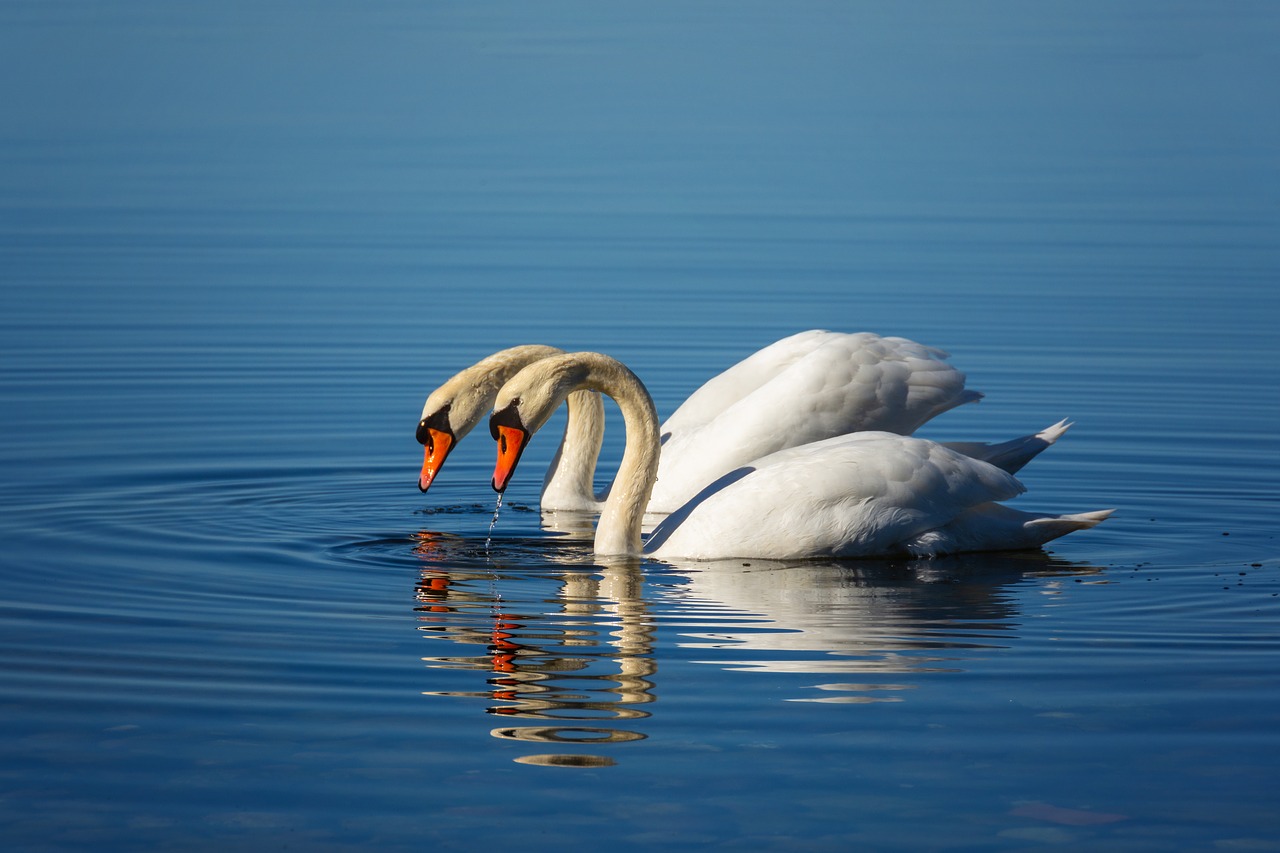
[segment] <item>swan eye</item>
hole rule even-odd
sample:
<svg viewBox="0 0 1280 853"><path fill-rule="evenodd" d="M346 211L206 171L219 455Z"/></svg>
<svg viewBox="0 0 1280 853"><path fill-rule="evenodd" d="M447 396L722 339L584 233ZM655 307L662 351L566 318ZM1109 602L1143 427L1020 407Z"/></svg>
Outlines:
<svg viewBox="0 0 1280 853"><path fill-rule="evenodd" d="M494 412L491 416L489 422L491 437L497 442L500 438L499 425L514 426L523 430L518 409L522 400L517 397L510 401L502 410ZM505 451L506 447L505 442L501 447Z"/></svg>
<svg viewBox="0 0 1280 853"><path fill-rule="evenodd" d="M453 433L449 420L451 404L446 404L443 408L421 419L417 427L416 436L418 443L429 449L434 450L434 444L431 434L431 430L436 430L445 435L452 437Z"/></svg>

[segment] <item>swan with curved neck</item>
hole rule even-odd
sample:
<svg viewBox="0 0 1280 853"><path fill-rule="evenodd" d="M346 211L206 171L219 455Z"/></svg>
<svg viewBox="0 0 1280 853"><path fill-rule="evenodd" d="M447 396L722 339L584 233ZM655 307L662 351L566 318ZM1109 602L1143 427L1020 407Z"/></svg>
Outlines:
<svg viewBox="0 0 1280 853"><path fill-rule="evenodd" d="M947 363L945 352L902 338L812 330L788 336L760 350L704 383L662 424L658 479L647 512L670 512L717 477L770 452L848 432L874 430L909 433L937 414L982 397L978 392L965 389L965 375ZM500 351L455 375L427 398L418 427L418 440L426 450L418 487L426 492L452 448L490 411L499 388L519 370L534 361L563 352L551 346L527 345ZM597 395L570 395L564 437L545 479L541 499L542 510L600 510L605 498L592 491L596 460L602 440L604 413ZM949 446L1013 472L1058 439L1069 425L1064 421L1040 432L999 444L968 443Z"/></svg>
<svg viewBox="0 0 1280 853"><path fill-rule="evenodd" d="M619 406L627 432L621 464L595 531L596 554L701 559L730 558L859 557L1033 548L1072 531L1092 527L1110 515L1111 511L1055 516L1020 512L999 504L1025 490L1011 474L932 442L883 432L863 432L844 435L775 452L723 476L660 523L642 547L641 522L659 471L660 432L655 406L643 383L625 365L599 353L575 353L544 358L519 371L498 393L489 428L499 447L492 487L505 490L530 439L571 392L590 390L609 395Z"/></svg>

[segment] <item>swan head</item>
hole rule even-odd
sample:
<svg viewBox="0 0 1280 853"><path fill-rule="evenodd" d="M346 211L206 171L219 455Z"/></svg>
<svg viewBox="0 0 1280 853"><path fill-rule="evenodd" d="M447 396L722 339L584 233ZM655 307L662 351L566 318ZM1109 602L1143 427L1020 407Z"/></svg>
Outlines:
<svg viewBox="0 0 1280 853"><path fill-rule="evenodd" d="M423 492L427 491L453 449L488 413L496 389L491 382L478 381L469 369L458 374L431 394L426 401L416 432L416 439L425 448L424 459L418 482L418 489Z"/></svg>
<svg viewBox="0 0 1280 853"><path fill-rule="evenodd" d="M426 492L449 454L459 439L450 423L451 403L445 403L443 407L434 409L429 414L425 411L417 427L416 440L425 447L424 460L417 485L421 492Z"/></svg>
<svg viewBox="0 0 1280 853"><path fill-rule="evenodd" d="M509 405L494 413L490 420L491 435L497 443L497 459L491 485L495 491L501 493L505 491L514 473L515 469L532 433L522 422L518 410L518 399L514 405Z"/></svg>
<svg viewBox="0 0 1280 853"><path fill-rule="evenodd" d="M416 430L416 439L425 448L424 459L418 482L419 491L427 491L453 449L488 414L497 390L496 384L491 377L478 375L473 367L458 374L435 391L428 397Z"/></svg>
<svg viewBox="0 0 1280 853"><path fill-rule="evenodd" d="M543 427L558 407L572 392L586 386L589 369L573 354L548 357L530 365L514 375L499 391L493 402L494 411L490 418L490 433L498 445L498 454L492 484L495 491L503 492L509 483L520 457L533 434Z"/></svg>

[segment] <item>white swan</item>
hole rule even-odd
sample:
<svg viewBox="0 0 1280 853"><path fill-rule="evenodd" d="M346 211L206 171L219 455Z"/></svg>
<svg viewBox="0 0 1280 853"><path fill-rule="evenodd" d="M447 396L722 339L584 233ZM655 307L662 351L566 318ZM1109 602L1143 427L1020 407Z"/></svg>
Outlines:
<svg viewBox="0 0 1280 853"><path fill-rule="evenodd" d="M489 428L499 447L492 486L501 493L506 488L527 442L571 392L587 390L608 394L620 407L626 428L624 455L595 532L595 553L602 556L623 555L689 559L843 557L940 554L967 551L1033 548L1069 532L1094 526L1111 514L1111 510L1059 516L1025 513L997 504L1021 493L1025 488L1009 473L929 441L882 432L853 433L778 451L723 476L657 525L642 549L640 524L659 470L660 434L655 406L643 383L619 361L597 353L576 353L543 358L520 371L499 390Z"/></svg>
<svg viewBox="0 0 1280 853"><path fill-rule="evenodd" d="M770 451L859 429L910 432L938 413L981 397L980 393L964 389L965 376L945 361L946 353L902 338L883 338L874 334L809 331L787 337L758 351L699 387L662 426L663 446L658 484L648 510L653 513L673 510L714 478ZM526 345L499 351L450 378L426 399L416 437L426 447L418 487L425 493L456 444L489 414L498 389L522 367L563 351L550 346ZM564 437L544 481L540 504L544 511L597 511L606 496L593 494L593 480L604 427L603 407L593 391L570 395ZM1036 434L993 445L974 442L949 446L1014 472L1062 435L1070 425L1064 420ZM759 418L760 411L774 411L773 418Z"/></svg>

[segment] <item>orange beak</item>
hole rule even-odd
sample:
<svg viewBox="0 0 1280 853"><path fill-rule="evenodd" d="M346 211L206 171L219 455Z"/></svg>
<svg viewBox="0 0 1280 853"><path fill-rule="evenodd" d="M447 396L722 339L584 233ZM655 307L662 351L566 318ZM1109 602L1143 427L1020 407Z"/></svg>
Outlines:
<svg viewBox="0 0 1280 853"><path fill-rule="evenodd" d="M492 483L494 490L500 493L505 491L514 472L521 455L528 441L529 435L526 431L518 427L502 425L494 428L498 450Z"/></svg>
<svg viewBox="0 0 1280 853"><path fill-rule="evenodd" d="M421 492L426 492L435 478L454 445L453 435L434 429L427 429L427 440L424 444L425 449L424 460L419 479L418 486Z"/></svg>

